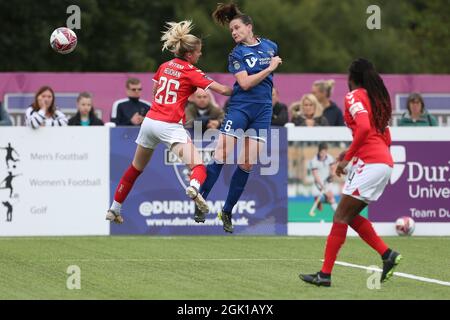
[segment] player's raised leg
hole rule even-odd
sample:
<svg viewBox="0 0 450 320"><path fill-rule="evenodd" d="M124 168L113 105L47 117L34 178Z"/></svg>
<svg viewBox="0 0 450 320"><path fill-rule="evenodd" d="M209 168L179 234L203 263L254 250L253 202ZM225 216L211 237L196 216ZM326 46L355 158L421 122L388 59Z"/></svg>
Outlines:
<svg viewBox="0 0 450 320"><path fill-rule="evenodd" d="M219 136L217 145L216 146L213 157L207 167L207 177L204 183L200 189L200 194L206 199L217 180L224 165L227 161L228 154L234 154L234 149L236 142L237 138L233 136L226 134L221 133ZM202 220L202 213L200 209L196 205L195 216L197 222Z"/></svg>
<svg viewBox="0 0 450 320"><path fill-rule="evenodd" d="M233 232L232 218L232 210L240 198L245 188L250 173L252 169L253 165L257 163L258 156L260 151L263 150L263 142L247 137L245 137L244 143L244 147L239 154L238 165L231 179L229 190L224 206L220 214L220 217L223 222L223 227L225 231L231 233Z"/></svg>
<svg viewBox="0 0 450 320"><path fill-rule="evenodd" d="M114 200L111 206L106 215L106 219L116 223L123 223L123 218L121 214L122 203L123 203L131 190L136 180L139 176L144 170L151 158L153 153L153 149L145 148L141 145L137 145L135 155L131 165L124 173L116 189L114 196Z"/></svg>
<svg viewBox="0 0 450 320"><path fill-rule="evenodd" d="M200 192L205 199L206 199L217 180L224 165L227 161L228 155L232 153L235 147L237 138L233 136L227 134L221 133L218 138L218 142L215 149L213 157L210 162L207 166L207 177L204 183L200 189Z"/></svg>

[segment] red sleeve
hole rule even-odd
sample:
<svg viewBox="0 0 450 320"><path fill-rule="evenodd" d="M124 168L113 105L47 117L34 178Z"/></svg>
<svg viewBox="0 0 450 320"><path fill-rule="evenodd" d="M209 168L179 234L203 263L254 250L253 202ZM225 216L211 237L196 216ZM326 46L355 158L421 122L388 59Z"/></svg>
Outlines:
<svg viewBox="0 0 450 320"><path fill-rule="evenodd" d="M198 87L205 90L210 86L213 81L212 79L207 76L200 70L196 68L194 68L189 72L189 76L191 80L193 86Z"/></svg>
<svg viewBox="0 0 450 320"><path fill-rule="evenodd" d="M356 153L358 149L362 146L366 139L371 129L371 126L368 112L357 92L348 93L345 99L345 107L353 119L356 125L354 131L353 137L353 141L345 155L344 159L347 161L350 161Z"/></svg>
<svg viewBox="0 0 450 320"><path fill-rule="evenodd" d="M356 124L356 128L354 133L353 140L348 150L345 155L344 159L347 161L350 161L356 153L356 152L364 143L370 131L371 127L369 116L367 112L365 113L360 113L355 116L354 120Z"/></svg>
<svg viewBox="0 0 450 320"><path fill-rule="evenodd" d="M364 101L362 97L360 97L360 93L356 91L355 91L348 93L345 98L345 108L349 113L354 120L356 116L356 115L362 113L368 113L367 108L364 104Z"/></svg>

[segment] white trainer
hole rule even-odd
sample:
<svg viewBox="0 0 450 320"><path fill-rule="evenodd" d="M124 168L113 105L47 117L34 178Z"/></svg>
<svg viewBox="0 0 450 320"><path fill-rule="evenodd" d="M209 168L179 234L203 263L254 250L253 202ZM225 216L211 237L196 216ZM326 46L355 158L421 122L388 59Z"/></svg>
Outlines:
<svg viewBox="0 0 450 320"><path fill-rule="evenodd" d="M124 221L123 217L121 216L120 212L116 212L110 209L109 209L106 215L106 220L108 220L115 223L120 224L122 224Z"/></svg>
<svg viewBox="0 0 450 320"><path fill-rule="evenodd" d="M203 214L207 214L209 212L209 208L207 203L205 199L203 197L194 186L190 186L186 188L186 194L194 201L196 205L200 210Z"/></svg>

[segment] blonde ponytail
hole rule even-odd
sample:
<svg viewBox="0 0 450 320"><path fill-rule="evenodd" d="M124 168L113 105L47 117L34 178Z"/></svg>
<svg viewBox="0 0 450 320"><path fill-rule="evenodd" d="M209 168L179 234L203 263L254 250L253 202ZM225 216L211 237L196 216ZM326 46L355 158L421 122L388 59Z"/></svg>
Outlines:
<svg viewBox="0 0 450 320"><path fill-rule="evenodd" d="M171 52L178 57L183 57L186 53L195 51L201 43L200 39L190 33L193 28L192 21L182 21L177 23L175 22L166 22L166 31L163 32L161 39L164 43L161 51L167 50Z"/></svg>

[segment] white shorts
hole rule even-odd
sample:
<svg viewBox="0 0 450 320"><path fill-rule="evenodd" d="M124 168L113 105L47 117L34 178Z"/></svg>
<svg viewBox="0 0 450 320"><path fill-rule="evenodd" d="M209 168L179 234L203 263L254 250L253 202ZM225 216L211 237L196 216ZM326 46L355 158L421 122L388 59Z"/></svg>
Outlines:
<svg viewBox="0 0 450 320"><path fill-rule="evenodd" d="M348 195L365 202L368 203L375 201L381 196L391 176L392 168L386 164L377 163L373 164L366 164L360 159L356 159L358 160L353 162L346 181L342 193Z"/></svg>
<svg viewBox="0 0 450 320"><path fill-rule="evenodd" d="M312 188L311 193L314 197L321 195L321 191L319 189L316 185L317 184L313 184ZM332 183L326 183L324 186L324 194L329 192L333 192L333 187Z"/></svg>
<svg viewBox="0 0 450 320"><path fill-rule="evenodd" d="M157 145L161 142L165 144L169 150L174 143L186 143L190 140L188 133L180 123L170 123L156 120L146 117L141 125L139 133L137 138L135 142L145 148L155 149Z"/></svg>

